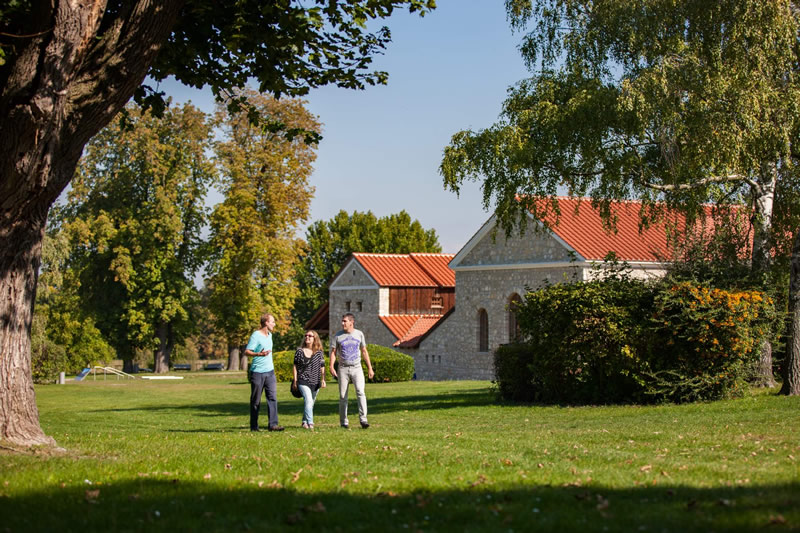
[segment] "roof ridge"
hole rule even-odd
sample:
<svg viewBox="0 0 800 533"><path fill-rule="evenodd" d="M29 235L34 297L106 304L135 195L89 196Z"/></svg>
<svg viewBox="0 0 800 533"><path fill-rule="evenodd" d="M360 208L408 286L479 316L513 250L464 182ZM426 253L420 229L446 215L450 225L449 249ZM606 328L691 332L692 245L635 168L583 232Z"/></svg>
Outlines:
<svg viewBox="0 0 800 533"><path fill-rule="evenodd" d="M363 252L352 252L352 255L369 256L377 256L400 257L408 257L410 254L398 253L385 253Z"/></svg>

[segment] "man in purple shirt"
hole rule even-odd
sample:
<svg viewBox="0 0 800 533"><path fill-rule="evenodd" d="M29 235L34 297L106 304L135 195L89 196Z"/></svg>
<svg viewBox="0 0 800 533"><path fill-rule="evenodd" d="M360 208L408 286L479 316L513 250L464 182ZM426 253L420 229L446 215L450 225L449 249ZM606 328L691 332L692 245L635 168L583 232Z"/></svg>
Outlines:
<svg viewBox="0 0 800 533"><path fill-rule="evenodd" d="M346 313L342 319L343 330L336 333L331 340L330 367L331 374L339 381L339 405L340 423L343 428L349 429L349 422L347 416L349 382L353 383L358 402L360 424L363 429L367 429L369 425L367 418L367 403L364 389L365 385L364 373L360 363L363 356L368 372L368 376L371 380L374 375L363 332L354 328L354 314ZM335 369L335 363L337 354L340 358L338 375Z"/></svg>

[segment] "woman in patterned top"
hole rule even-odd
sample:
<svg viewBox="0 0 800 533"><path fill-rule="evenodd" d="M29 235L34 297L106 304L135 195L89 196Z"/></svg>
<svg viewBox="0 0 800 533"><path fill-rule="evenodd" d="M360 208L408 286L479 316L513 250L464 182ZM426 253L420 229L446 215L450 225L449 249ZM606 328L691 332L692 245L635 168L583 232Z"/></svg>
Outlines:
<svg viewBox="0 0 800 533"><path fill-rule="evenodd" d="M325 388L325 364L321 341L316 331L310 330L305 333L301 346L297 348L294 359L293 372L293 388L299 388L304 400L304 412L302 420L302 427L306 429L313 429L313 407L320 387Z"/></svg>

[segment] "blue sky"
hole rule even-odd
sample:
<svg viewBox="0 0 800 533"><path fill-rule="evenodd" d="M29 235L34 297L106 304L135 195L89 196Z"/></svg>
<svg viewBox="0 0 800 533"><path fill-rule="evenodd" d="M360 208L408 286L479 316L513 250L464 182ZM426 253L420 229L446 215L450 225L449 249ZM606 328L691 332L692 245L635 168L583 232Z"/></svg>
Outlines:
<svg viewBox="0 0 800 533"><path fill-rule="evenodd" d="M313 90L307 98L309 110L323 122L323 136L311 182L316 189L309 222L330 219L340 210L370 211L381 216L405 210L425 227L435 229L445 252L456 253L491 214L483 210L478 183L466 183L459 196L444 190L438 168L443 150L453 134L462 129L477 129L489 126L497 120L508 87L528 75L517 49L522 35L512 33L506 19L503 0L438 0L436 10L422 18L400 11L382 23L391 29L392 41L385 53L374 61L375 69L389 71L389 85L358 91L329 87ZM214 108L210 93L195 91L167 83L160 87L179 102L189 100L209 113Z"/></svg>

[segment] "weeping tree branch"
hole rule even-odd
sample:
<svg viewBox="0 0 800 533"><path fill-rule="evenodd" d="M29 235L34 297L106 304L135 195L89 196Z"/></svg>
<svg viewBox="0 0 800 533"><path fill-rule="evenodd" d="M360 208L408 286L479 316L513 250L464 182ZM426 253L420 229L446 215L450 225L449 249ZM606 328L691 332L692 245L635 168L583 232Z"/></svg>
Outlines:
<svg viewBox="0 0 800 533"><path fill-rule="evenodd" d="M757 181L740 174L731 174L723 176L712 176L693 183L689 183L669 185L661 185L645 181L644 185L649 188L660 191L676 191L691 190L699 188L711 183L740 182L745 182L756 190L760 190L761 186Z"/></svg>

